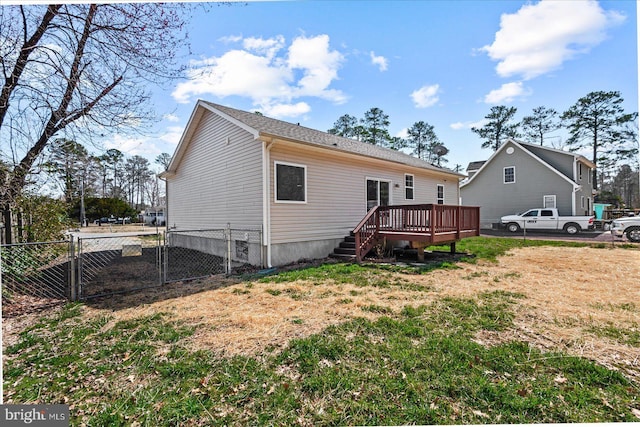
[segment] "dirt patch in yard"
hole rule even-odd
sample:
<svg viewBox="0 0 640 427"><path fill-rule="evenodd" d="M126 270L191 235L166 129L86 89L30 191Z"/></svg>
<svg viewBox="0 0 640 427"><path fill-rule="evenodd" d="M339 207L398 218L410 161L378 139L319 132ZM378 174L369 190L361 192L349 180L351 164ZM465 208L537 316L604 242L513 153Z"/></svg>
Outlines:
<svg viewBox="0 0 640 427"><path fill-rule="evenodd" d="M526 341L546 351L561 351L595 360L608 367L621 370L640 383L640 345L632 339L625 340L625 336L636 337L640 330L640 250L551 247L533 247L514 250L494 263L481 261L476 264L461 263L459 269L439 270L422 275L383 273L391 285L386 287L341 283L330 281L262 282L255 280L242 282L216 277L197 283L172 285L158 290L115 297L107 303L85 306L85 316L111 315L113 322L163 312L168 314L167 319L182 321L195 326L196 331L186 344L193 349L207 348L223 355L257 355L281 349L292 339L320 332L327 327L357 317L374 318L398 312L407 305L420 306L446 296L474 297L483 292L500 290L524 295L518 300L513 328L499 333L482 332L476 336L476 342L491 345L514 339Z"/></svg>

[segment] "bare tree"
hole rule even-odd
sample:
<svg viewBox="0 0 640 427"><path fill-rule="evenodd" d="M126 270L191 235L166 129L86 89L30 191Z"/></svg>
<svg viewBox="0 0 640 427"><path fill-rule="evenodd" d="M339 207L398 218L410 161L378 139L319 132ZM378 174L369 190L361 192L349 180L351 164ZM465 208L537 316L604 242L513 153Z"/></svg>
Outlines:
<svg viewBox="0 0 640 427"><path fill-rule="evenodd" d="M189 7L183 4L111 3L107 4L75 4L40 6L7 6L0 8L0 25L3 33L0 42L0 66L4 79L0 99L0 159L7 166L0 177L0 207L8 210L24 188L29 174L47 146L54 139L64 137L78 141L99 137L114 127L143 128L144 123L154 119L149 103L148 83L162 83L180 75L182 70L175 59L187 40L184 23Z"/></svg>

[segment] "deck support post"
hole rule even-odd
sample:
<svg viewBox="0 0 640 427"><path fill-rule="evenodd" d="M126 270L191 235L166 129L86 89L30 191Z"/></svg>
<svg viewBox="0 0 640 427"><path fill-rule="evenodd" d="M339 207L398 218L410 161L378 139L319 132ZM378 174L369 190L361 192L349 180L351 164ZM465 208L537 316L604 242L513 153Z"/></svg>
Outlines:
<svg viewBox="0 0 640 427"><path fill-rule="evenodd" d="M452 242L451 244L450 242L450 254L455 255L456 251L456 242Z"/></svg>

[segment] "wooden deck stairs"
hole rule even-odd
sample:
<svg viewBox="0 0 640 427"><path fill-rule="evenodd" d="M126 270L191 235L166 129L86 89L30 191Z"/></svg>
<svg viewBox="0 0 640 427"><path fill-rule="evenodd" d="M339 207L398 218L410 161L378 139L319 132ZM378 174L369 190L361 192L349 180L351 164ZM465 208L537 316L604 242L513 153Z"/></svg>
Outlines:
<svg viewBox="0 0 640 427"><path fill-rule="evenodd" d="M339 259L348 260L356 260L356 252L355 237L353 233L345 237L343 242L340 243L339 247L335 248L333 253L328 256Z"/></svg>
<svg viewBox="0 0 640 427"><path fill-rule="evenodd" d="M359 263L378 244L384 241L409 241L412 247L418 249L418 258L421 262L424 258L424 248L430 245L439 245L448 244L455 253L455 243L461 239L480 235L479 207L451 205L426 204L417 205L377 206L371 209L365 217L334 251L331 256L336 258L347 259L354 259Z"/></svg>

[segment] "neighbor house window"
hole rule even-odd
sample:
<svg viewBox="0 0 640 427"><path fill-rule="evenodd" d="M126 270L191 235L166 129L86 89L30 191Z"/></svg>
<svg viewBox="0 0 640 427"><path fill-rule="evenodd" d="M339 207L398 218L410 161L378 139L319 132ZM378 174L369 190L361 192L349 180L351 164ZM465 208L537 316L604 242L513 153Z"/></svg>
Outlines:
<svg viewBox="0 0 640 427"><path fill-rule="evenodd" d="M291 203L306 203L306 166L286 163L275 162L275 198L276 202Z"/></svg>
<svg viewBox="0 0 640 427"><path fill-rule="evenodd" d="M414 198L414 175L406 174L405 175L405 199L409 200L413 200Z"/></svg>
<svg viewBox="0 0 640 427"><path fill-rule="evenodd" d="M588 175L588 184L590 184L592 183L592 179L593 171L590 167L587 171Z"/></svg>
<svg viewBox="0 0 640 427"><path fill-rule="evenodd" d="M582 168L583 170L582 165L582 163L578 163L578 170L579 180L582 180L583 173Z"/></svg>
<svg viewBox="0 0 640 427"><path fill-rule="evenodd" d="M581 196L581 208L584 209L585 207L585 197L583 196Z"/></svg>
<svg viewBox="0 0 640 427"><path fill-rule="evenodd" d="M543 197L543 208L556 208L556 195L546 195L544 196Z"/></svg>
<svg viewBox="0 0 640 427"><path fill-rule="evenodd" d="M510 183L514 183L516 182L515 171L515 166L512 166L504 168L503 181L506 184Z"/></svg>
<svg viewBox="0 0 640 427"><path fill-rule="evenodd" d="M437 204L444 204L444 185L440 184L437 184Z"/></svg>

